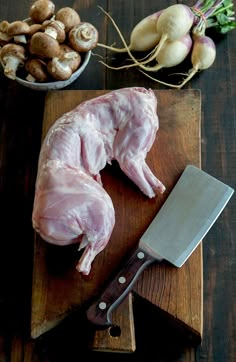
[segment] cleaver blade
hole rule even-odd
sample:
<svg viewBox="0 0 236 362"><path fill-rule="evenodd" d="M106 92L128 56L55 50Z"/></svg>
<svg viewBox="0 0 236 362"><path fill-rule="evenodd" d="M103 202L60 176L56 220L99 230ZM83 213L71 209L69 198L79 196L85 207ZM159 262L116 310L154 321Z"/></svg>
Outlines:
<svg viewBox="0 0 236 362"><path fill-rule="evenodd" d="M154 262L159 262L166 261L180 268L193 252L209 230L225 207L234 192L232 188L198 168L192 165L188 165L183 172L172 191L156 216L140 239L138 246L129 258L125 262L96 301L87 309L87 317L89 321L98 326L103 327L107 327L112 325L110 318L111 313L122 301L133 287L138 277L147 266Z"/></svg>

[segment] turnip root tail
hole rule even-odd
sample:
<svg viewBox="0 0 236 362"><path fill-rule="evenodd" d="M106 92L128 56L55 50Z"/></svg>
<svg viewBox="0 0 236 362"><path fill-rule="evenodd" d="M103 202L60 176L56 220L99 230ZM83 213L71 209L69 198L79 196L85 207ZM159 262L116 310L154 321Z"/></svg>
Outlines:
<svg viewBox="0 0 236 362"><path fill-rule="evenodd" d="M147 67L140 65L143 63L138 64L134 63L135 64L126 65L118 67L114 67L109 65L102 61L98 61L102 64L108 68L114 70L120 70L127 69L127 68L139 66L141 68L147 71L150 71L155 72L163 68L163 66L159 64L154 65L156 66L151 67Z"/></svg>
<svg viewBox="0 0 236 362"><path fill-rule="evenodd" d="M140 65L144 65L151 62L152 60L156 59L156 58L158 55L160 51L168 39L168 38L167 34L165 34L161 37L160 41L156 47L153 53L148 59L141 63L140 64Z"/></svg>
<svg viewBox="0 0 236 362"><path fill-rule="evenodd" d="M140 72L150 79L156 82L171 88L179 89L180 87L180 85L171 84L157 79L144 72L141 69Z"/></svg>
<svg viewBox="0 0 236 362"><path fill-rule="evenodd" d="M192 68L190 71L190 72L186 79L179 85L178 86L179 89L183 87L186 83L190 81L199 70L198 68Z"/></svg>
<svg viewBox="0 0 236 362"><path fill-rule="evenodd" d="M97 46L113 51L119 53L125 53L127 52L127 48L130 49L130 46L122 48L118 48L111 46L106 45L101 43L97 43Z"/></svg>

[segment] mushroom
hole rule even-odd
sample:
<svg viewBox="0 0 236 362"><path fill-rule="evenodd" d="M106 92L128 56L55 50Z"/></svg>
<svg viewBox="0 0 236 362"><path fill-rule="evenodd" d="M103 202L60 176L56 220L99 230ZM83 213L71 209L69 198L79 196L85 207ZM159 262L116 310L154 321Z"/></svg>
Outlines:
<svg viewBox="0 0 236 362"><path fill-rule="evenodd" d="M42 26L42 30L44 30L46 34L50 35L52 37L58 41L59 43L63 43L64 42L66 37L65 30L65 26L61 21L57 20L47 20L43 22Z"/></svg>
<svg viewBox="0 0 236 362"><path fill-rule="evenodd" d="M66 62L65 62L59 58L55 57L55 58L50 59L47 66L47 69L50 75L56 80L65 80L69 79L72 74L72 70L68 63Z"/></svg>
<svg viewBox="0 0 236 362"><path fill-rule="evenodd" d="M77 70L81 62L81 58L80 54L65 44L61 44L63 45L60 45L61 50L61 54L60 57L56 57L48 61L47 69L49 73L54 79L59 80L64 80L69 79L72 74L73 73Z"/></svg>
<svg viewBox="0 0 236 362"><path fill-rule="evenodd" d="M8 25L8 29L7 32L10 37L13 37L15 42L18 43L26 44L27 42L25 34L29 34L30 30L30 27L28 23L24 21L14 21Z"/></svg>
<svg viewBox="0 0 236 362"><path fill-rule="evenodd" d="M16 72L19 66L24 64L24 63L26 59L26 54L25 49L23 46L16 44L10 43L3 46L0 51L0 59L2 64L4 68L4 75L11 79L15 80L16 76Z"/></svg>
<svg viewBox="0 0 236 362"><path fill-rule="evenodd" d="M30 48L29 46L30 53L38 56L44 58L51 58L56 57L60 55L60 46L57 40L53 38L47 34L43 32L37 32L31 37L30 44Z"/></svg>
<svg viewBox="0 0 236 362"><path fill-rule="evenodd" d="M87 22L81 22L81 23L71 29L69 33L69 40L71 45L73 49L79 52L86 52L96 47L98 40L98 32L96 28L91 24Z"/></svg>
<svg viewBox="0 0 236 362"><path fill-rule="evenodd" d="M40 24L34 23L36 24L32 24L31 23L30 28L29 36L32 37L33 34L40 31L42 27L42 24Z"/></svg>
<svg viewBox="0 0 236 362"><path fill-rule="evenodd" d="M42 23L43 21L48 19L52 17L54 13L55 9L55 6L53 2L49 0L36 0L33 4L30 9L30 13L29 14L31 19L36 23Z"/></svg>
<svg viewBox="0 0 236 362"><path fill-rule="evenodd" d="M8 35L8 28L9 24L8 21L5 20L0 23L0 44L3 45L10 41L12 37Z"/></svg>
<svg viewBox="0 0 236 362"><path fill-rule="evenodd" d="M41 60L36 58L32 58L32 59L27 60L25 64L25 69L28 73L27 77L26 75L26 80L30 82L45 82L48 80L47 65L46 63Z"/></svg>
<svg viewBox="0 0 236 362"><path fill-rule="evenodd" d="M76 51L72 49L72 48L65 44L61 44L60 46L61 50L61 54L60 58L63 62L68 64L72 70L72 73L74 73L79 67L81 63L81 58L80 54Z"/></svg>
<svg viewBox="0 0 236 362"><path fill-rule="evenodd" d="M79 14L72 8L70 7L63 7L57 11L55 15L55 19L61 21L65 26L65 32L68 33L71 29L73 27L79 24L81 21Z"/></svg>

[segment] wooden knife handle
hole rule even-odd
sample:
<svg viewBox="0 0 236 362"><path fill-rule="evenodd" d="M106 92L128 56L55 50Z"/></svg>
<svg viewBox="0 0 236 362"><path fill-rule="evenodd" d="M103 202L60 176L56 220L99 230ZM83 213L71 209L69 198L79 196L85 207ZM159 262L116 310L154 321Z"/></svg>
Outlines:
<svg viewBox="0 0 236 362"><path fill-rule="evenodd" d="M116 308L132 289L135 283L139 276L146 267L150 264L158 260L151 256L142 250L138 248L125 263L120 270L108 285L105 289L100 297L88 308L87 312L87 316L88 320L94 324L99 326L108 327L112 325L110 318L111 311Z"/></svg>

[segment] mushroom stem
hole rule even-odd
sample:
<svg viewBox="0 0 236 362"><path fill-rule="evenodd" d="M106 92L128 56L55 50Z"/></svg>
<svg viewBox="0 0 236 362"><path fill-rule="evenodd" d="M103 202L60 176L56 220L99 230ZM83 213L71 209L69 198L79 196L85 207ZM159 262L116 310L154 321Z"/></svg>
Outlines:
<svg viewBox="0 0 236 362"><path fill-rule="evenodd" d="M72 70L70 66L68 61L65 62L65 61L55 57L50 60L47 67L48 71L53 78L57 80L64 80L69 79L72 74Z"/></svg>
<svg viewBox="0 0 236 362"><path fill-rule="evenodd" d="M30 74L29 73L25 79L30 82L36 82L36 78Z"/></svg>
<svg viewBox="0 0 236 362"><path fill-rule="evenodd" d="M45 33L52 37L52 38L57 39L57 36L58 34L55 28L49 26L45 29Z"/></svg>
<svg viewBox="0 0 236 362"><path fill-rule="evenodd" d="M88 41L92 39L93 37L93 33L92 33L90 28L88 27L86 28L85 28L80 31L81 37L83 40Z"/></svg>
<svg viewBox="0 0 236 362"><path fill-rule="evenodd" d="M12 55L11 54L8 58L8 59L4 68L4 74L9 78L14 80L16 76L16 71L18 67L21 62L21 60L19 58Z"/></svg>
<svg viewBox="0 0 236 362"><path fill-rule="evenodd" d="M16 43L27 44L27 41L25 35L16 35L12 38L14 38L14 40Z"/></svg>

